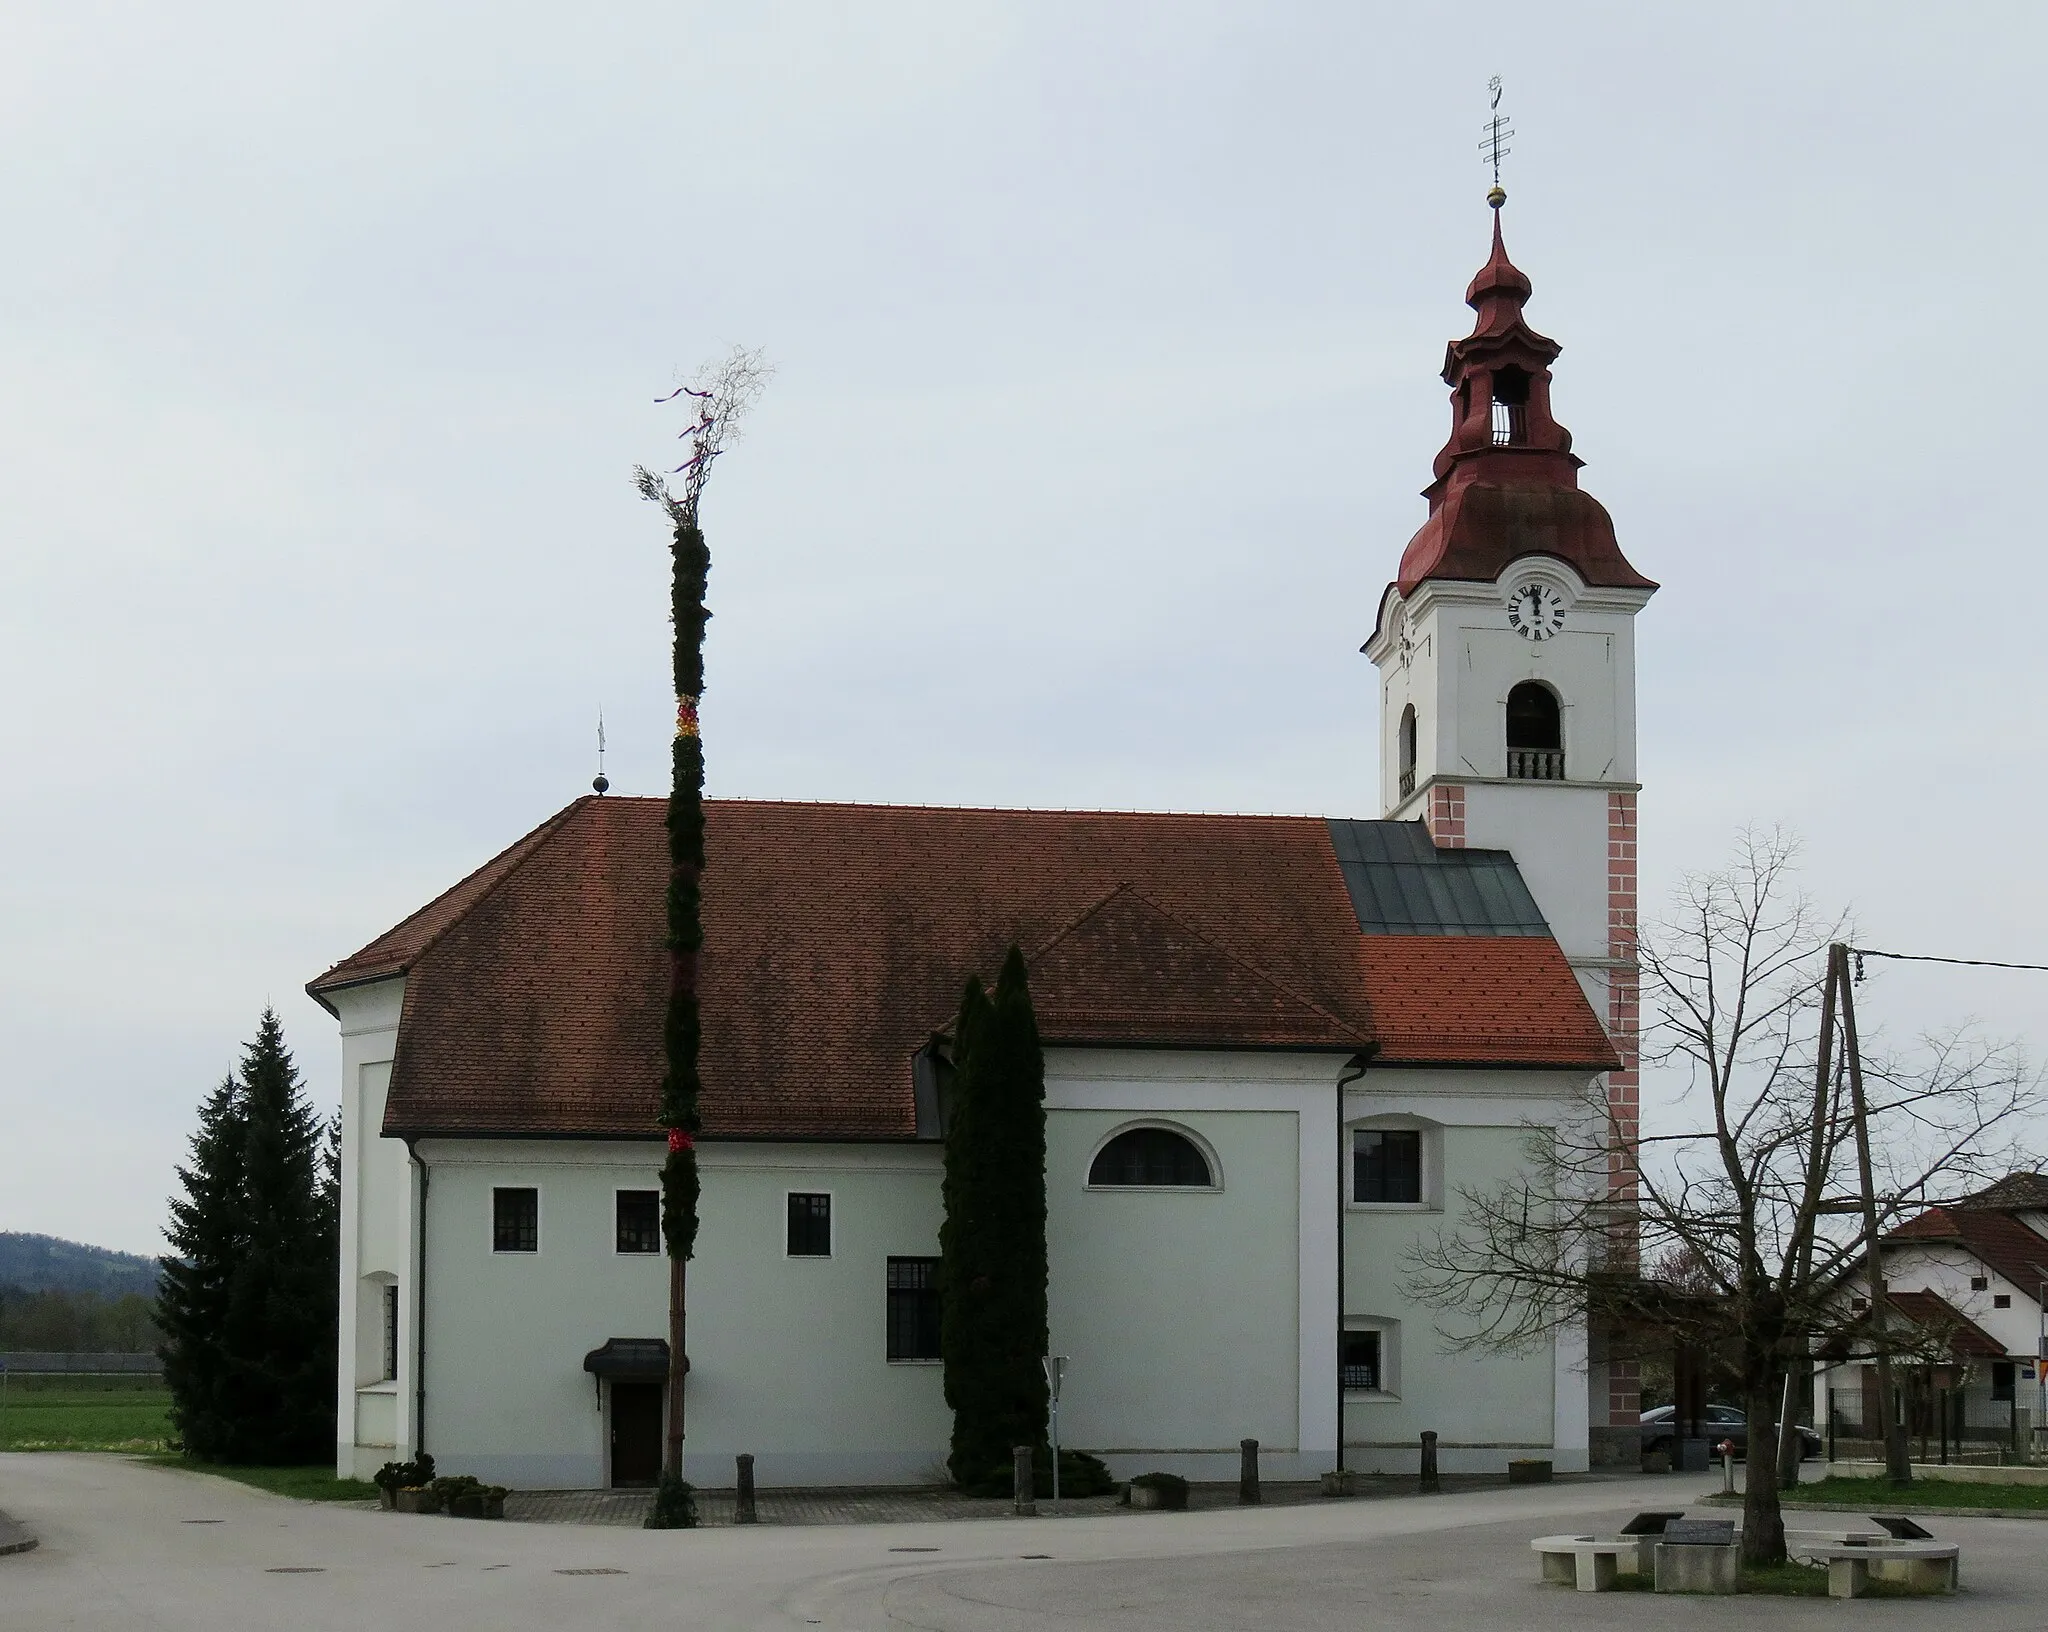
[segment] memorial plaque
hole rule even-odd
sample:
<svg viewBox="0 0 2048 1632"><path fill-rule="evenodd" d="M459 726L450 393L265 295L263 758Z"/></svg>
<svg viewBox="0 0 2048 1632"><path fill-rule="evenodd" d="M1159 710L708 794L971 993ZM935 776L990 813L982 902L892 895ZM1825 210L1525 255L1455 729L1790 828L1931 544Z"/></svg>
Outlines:
<svg viewBox="0 0 2048 1632"><path fill-rule="evenodd" d="M1733 1520L1694 1520L1678 1519L1667 1524L1660 1538L1665 1544L1686 1545L1730 1545L1737 1539Z"/></svg>
<svg viewBox="0 0 2048 1632"><path fill-rule="evenodd" d="M1909 1518L1898 1516L1882 1516L1872 1515L1870 1521L1886 1531L1896 1540L1918 1540L1933 1539L1933 1534Z"/></svg>
<svg viewBox="0 0 2048 1632"><path fill-rule="evenodd" d="M1684 1516L1682 1511L1670 1512L1645 1512L1637 1514L1619 1533L1626 1536L1661 1535L1665 1533L1668 1525Z"/></svg>

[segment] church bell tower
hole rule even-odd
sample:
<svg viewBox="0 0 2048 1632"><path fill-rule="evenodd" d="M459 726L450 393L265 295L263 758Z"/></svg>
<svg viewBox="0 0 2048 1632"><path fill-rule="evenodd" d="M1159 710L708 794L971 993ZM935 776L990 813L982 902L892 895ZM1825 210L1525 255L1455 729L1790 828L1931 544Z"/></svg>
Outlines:
<svg viewBox="0 0 2048 1632"><path fill-rule="evenodd" d="M1442 377L1450 388L1451 429L1425 493L1430 511L1380 601L1376 628L1363 649L1380 671L1381 808L1389 818L1423 821L1437 845L1508 849L1624 1062L1607 1083L1619 1148L1612 1182L1618 1195L1634 1193L1632 1151L1638 1129L1637 812L1634 620L1657 587L1623 556L1608 511L1578 485L1581 461L1551 405L1552 366L1561 348L1524 320L1532 283L1508 258L1499 215L1506 195L1494 187L1491 254L1464 294L1477 316L1471 334L1448 345ZM1617 1366L1591 1420L1633 1428L1637 1408L1632 1368Z"/></svg>

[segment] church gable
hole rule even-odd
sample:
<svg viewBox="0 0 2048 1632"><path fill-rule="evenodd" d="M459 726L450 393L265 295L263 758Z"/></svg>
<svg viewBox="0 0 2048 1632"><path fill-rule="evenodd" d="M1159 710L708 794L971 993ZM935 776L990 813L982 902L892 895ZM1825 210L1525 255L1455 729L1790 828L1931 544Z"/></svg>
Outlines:
<svg viewBox="0 0 2048 1632"><path fill-rule="evenodd" d="M1130 886L1123 886L1029 958L1033 996L1041 1035L1048 1043L1357 1049L1369 1044L1369 1029L1324 1012L1161 909Z"/></svg>

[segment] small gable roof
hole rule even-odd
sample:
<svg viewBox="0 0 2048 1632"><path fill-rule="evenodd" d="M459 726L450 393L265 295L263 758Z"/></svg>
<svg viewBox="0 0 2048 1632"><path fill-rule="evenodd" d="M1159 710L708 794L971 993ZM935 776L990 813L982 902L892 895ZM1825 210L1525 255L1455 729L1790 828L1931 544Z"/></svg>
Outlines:
<svg viewBox="0 0 2048 1632"><path fill-rule="evenodd" d="M2040 1285L2048 1281L2048 1239L2007 1213L1957 1205L1931 1208L1885 1235L1886 1245L1904 1245L1953 1243L2032 1297L2038 1297Z"/></svg>
<svg viewBox="0 0 2048 1632"><path fill-rule="evenodd" d="M1967 1358L2003 1358L2006 1353L2004 1345L1987 1333L1938 1294L1928 1289L1916 1292L1886 1291L1886 1301L1910 1322L1944 1341L1951 1354Z"/></svg>
<svg viewBox="0 0 2048 1632"><path fill-rule="evenodd" d="M1494 888L1435 891L1456 910L1363 919L1355 870L1373 863L1356 842L1342 861L1336 829L1413 824L1335 824L1312 818L983 810L707 800L704 946L700 965L706 1137L908 1139L919 1133L911 1059L949 1024L967 976L993 977L1010 943L1026 948L1042 1036L1050 1044L1375 1052L1380 1063L1610 1069L1618 1062L1572 971L1501 853L1418 850L1398 834L1378 836L1386 867L1482 870ZM315 998L367 980L407 976L384 1131L404 1135L653 1137L663 1058L666 800L611 797L578 800L448 893L308 985ZM1389 900L1414 893L1395 879L1363 883Z"/></svg>

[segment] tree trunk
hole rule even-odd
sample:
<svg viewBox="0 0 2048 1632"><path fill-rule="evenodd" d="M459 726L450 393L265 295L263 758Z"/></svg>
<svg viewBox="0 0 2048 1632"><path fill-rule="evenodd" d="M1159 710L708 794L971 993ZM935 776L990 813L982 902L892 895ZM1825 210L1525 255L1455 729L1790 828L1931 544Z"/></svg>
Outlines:
<svg viewBox="0 0 2048 1632"><path fill-rule="evenodd" d="M1778 1474L1778 1429L1776 1424L1783 1373L1772 1367L1761 1376L1751 1375L1744 1401L1748 1427L1743 1513L1742 1552L1744 1566L1767 1566L1783 1563L1786 1556Z"/></svg>
<svg viewBox="0 0 2048 1632"><path fill-rule="evenodd" d="M684 1407L686 1364L686 1261L672 1256L669 1260L669 1332L670 1363L666 1383L666 1412L663 1473L672 1478L681 1478L684 1440Z"/></svg>

